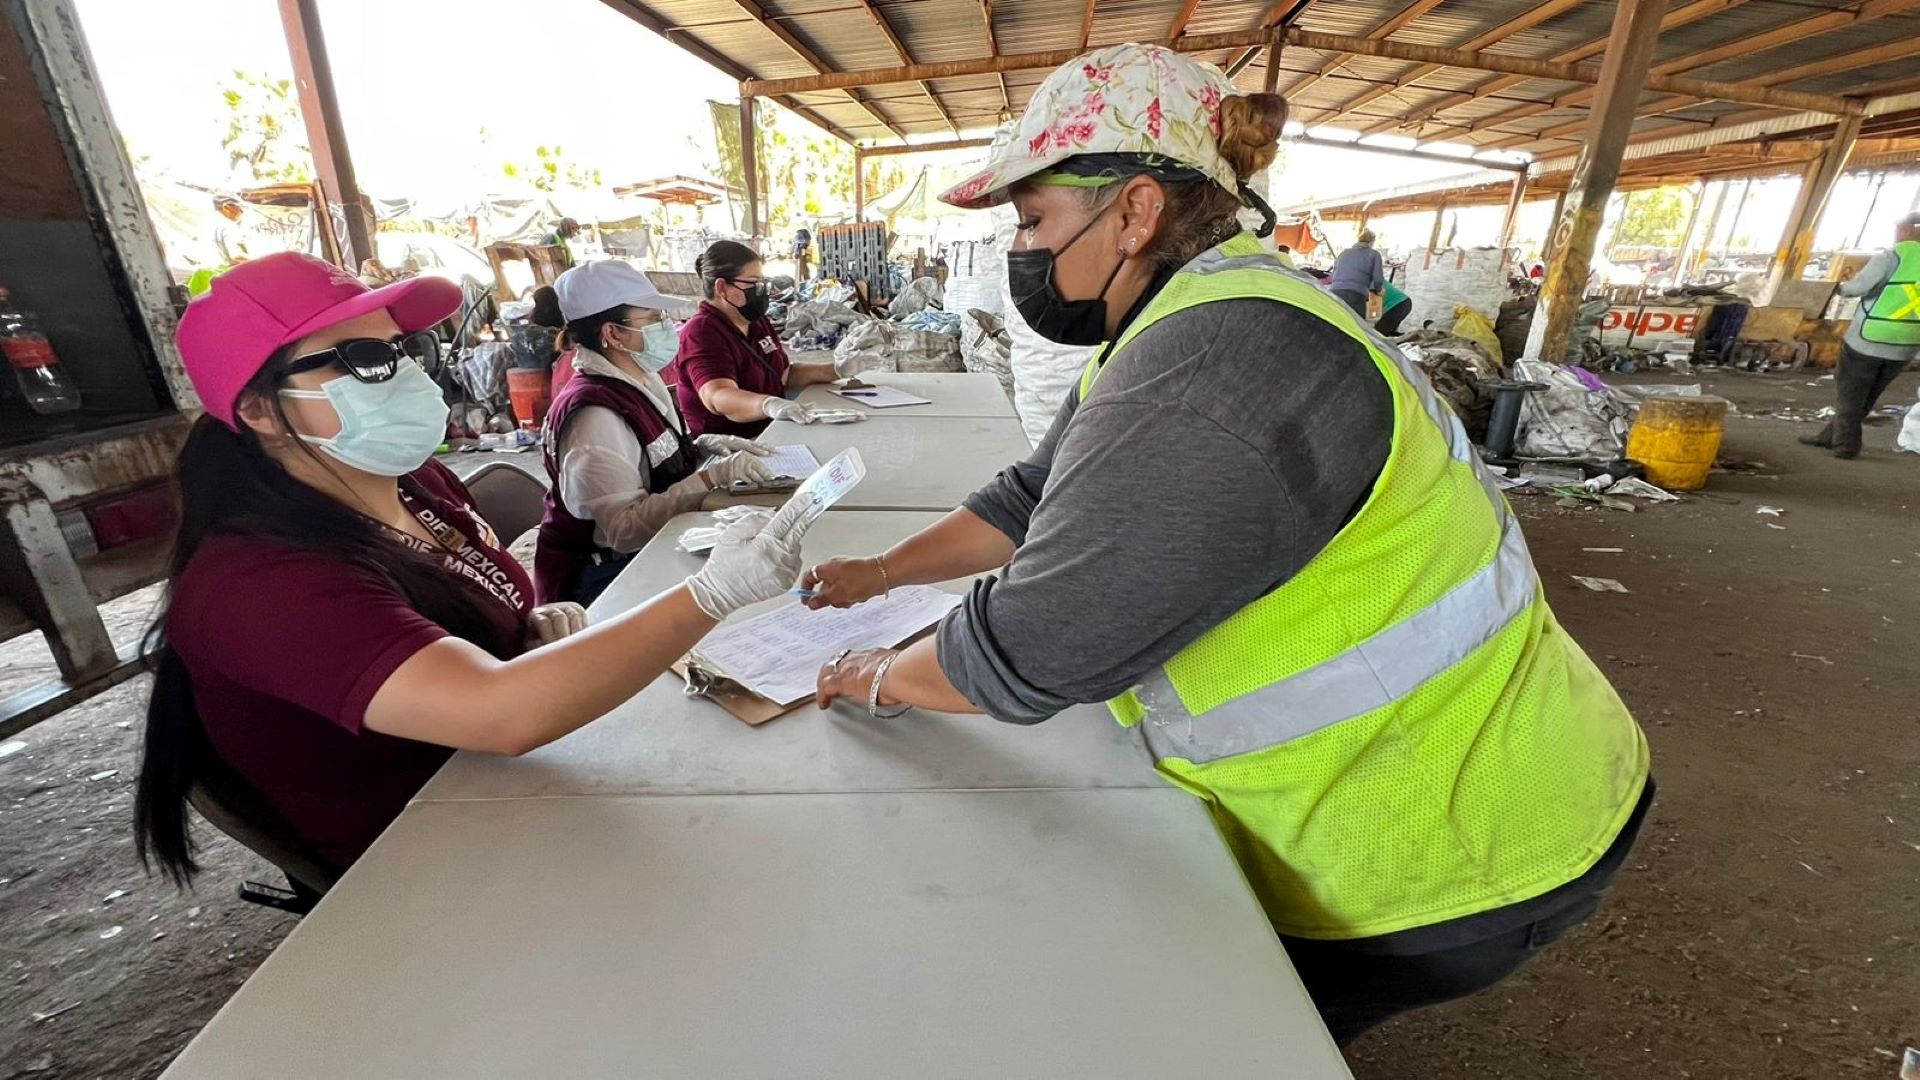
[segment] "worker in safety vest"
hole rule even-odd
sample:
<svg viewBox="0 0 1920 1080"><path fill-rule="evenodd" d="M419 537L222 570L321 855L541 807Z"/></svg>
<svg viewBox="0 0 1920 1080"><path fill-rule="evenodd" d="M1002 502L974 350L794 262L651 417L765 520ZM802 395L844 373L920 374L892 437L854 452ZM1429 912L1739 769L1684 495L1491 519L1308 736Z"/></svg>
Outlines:
<svg viewBox="0 0 1920 1080"><path fill-rule="evenodd" d="M802 577L813 606L857 604L898 587L989 572L931 638L904 649L845 654L821 668L819 703L845 697L883 717L906 705L1036 723L1077 703L1107 700L1120 723L1137 729L1165 777L1205 802L1336 1039L1345 1043L1387 1016L1489 987L1594 911L1626 856L1651 798L1647 743L1618 696L1549 610L1520 529L1454 416L1419 371L1341 302L1283 265L1235 220L1243 204L1272 218L1244 181L1272 163L1287 107L1275 94L1239 95L1218 69L1157 46L1127 44L1096 50L1058 70L1037 90L1013 143L943 199L969 209L1012 200L1019 220L1007 267L1013 302L1034 331L1063 345L1102 345L1040 446L944 520L877 557L826 562Z"/></svg>
<svg viewBox="0 0 1920 1080"><path fill-rule="evenodd" d="M1837 458L1852 459L1862 450L1862 423L1887 387L1920 353L1920 214L1910 215L1896 226L1895 245L1876 254L1853 277L1839 285L1838 295L1863 298L1844 336L1842 357L1836 372L1836 414L1822 431L1799 440L1808 445L1831 448Z"/></svg>

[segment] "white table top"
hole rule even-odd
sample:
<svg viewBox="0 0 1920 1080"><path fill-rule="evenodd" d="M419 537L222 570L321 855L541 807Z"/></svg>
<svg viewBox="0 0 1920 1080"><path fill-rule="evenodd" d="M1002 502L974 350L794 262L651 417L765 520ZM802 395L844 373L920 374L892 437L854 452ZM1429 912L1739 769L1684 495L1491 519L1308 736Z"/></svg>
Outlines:
<svg viewBox="0 0 1920 1080"><path fill-rule="evenodd" d="M609 1078L1348 1077L1275 937L1199 805L1169 789L507 800L414 804L226 1006L165 1074L173 1078Z"/></svg>
<svg viewBox="0 0 1920 1080"><path fill-rule="evenodd" d="M917 711L891 721L873 720L860 705L842 703L826 714L809 706L755 728L742 723L711 702L685 696L678 678L669 674L611 713L561 740L516 759L461 752L417 796L424 800L672 793L828 792L937 789L1163 787L1137 734L1120 726L1100 704L1077 707L1035 726L1012 725L979 715L953 715ZM699 570L704 558L681 553L673 544L686 528L709 522L710 514L678 516L635 558L592 608L595 618L634 607ZM802 551L807 563L881 551L942 517L934 512L835 512L824 515L808 533ZM751 608L736 619L793 601L783 598ZM944 586L963 593L966 581Z"/></svg>
<svg viewBox="0 0 1920 1080"><path fill-rule="evenodd" d="M895 388L930 400L931 404L882 409L869 408L856 398L845 398L831 392L829 387L816 385L806 388L799 396L800 401L822 408L851 409L865 413L874 419L930 417L1017 418L1017 414L1007 394L996 377L985 373L935 373L871 372L860 375L862 381L878 386Z"/></svg>
<svg viewBox="0 0 1920 1080"><path fill-rule="evenodd" d="M844 510L952 510L1007 466L1028 456L1032 450L1018 421L1012 418L888 417L859 423L802 425L781 421L772 423L758 439L773 445L805 444L823 464L850 445L859 447L869 474L837 507ZM786 495L736 497L716 494L708 498L707 509L742 501L765 505L784 503Z"/></svg>

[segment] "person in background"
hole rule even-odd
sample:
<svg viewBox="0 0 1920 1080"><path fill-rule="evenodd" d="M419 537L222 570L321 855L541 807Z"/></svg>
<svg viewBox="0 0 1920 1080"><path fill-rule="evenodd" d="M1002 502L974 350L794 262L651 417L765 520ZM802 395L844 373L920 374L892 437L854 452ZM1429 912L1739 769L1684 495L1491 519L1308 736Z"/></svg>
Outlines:
<svg viewBox="0 0 1920 1080"><path fill-rule="evenodd" d="M561 391L574 375L573 361L575 353L572 344L561 345L567 321L561 310L558 294L553 286L542 285L536 288L531 295L534 306L529 318L530 324L553 332L556 354L551 372L549 402L557 401Z"/></svg>
<svg viewBox="0 0 1920 1080"><path fill-rule="evenodd" d="M1367 317L1369 298L1382 293L1385 284L1384 263L1382 257L1374 247L1375 235L1372 230L1363 228L1359 233L1355 244L1341 252L1336 259L1328 287L1330 291L1363 319Z"/></svg>
<svg viewBox="0 0 1920 1080"><path fill-rule="evenodd" d="M574 262L574 254L571 242L578 237L581 231L581 227L577 220L570 217L563 217L552 234L545 238L545 245L561 247L565 254L565 261L570 267Z"/></svg>
<svg viewBox="0 0 1920 1080"><path fill-rule="evenodd" d="M664 312L667 302L642 272L623 260L603 260L561 273L554 287L566 325L555 348L571 348L575 375L553 399L542 434L542 455L550 481L534 564L536 600L590 604L669 518L698 509L708 492L736 483L761 484L773 477L761 458L772 450L750 440L728 435L689 436L660 373L673 361L679 342Z"/></svg>
<svg viewBox="0 0 1920 1080"><path fill-rule="evenodd" d="M1395 336L1399 334L1401 325L1411 311L1412 306L1410 297L1400 289L1390 280L1384 280L1382 287L1382 314L1374 324L1381 334L1388 336Z"/></svg>
<svg viewBox="0 0 1920 1080"><path fill-rule="evenodd" d="M810 424L819 418L810 406L785 398L787 393L838 378L833 363L791 363L766 313L769 297L760 255L744 244L726 239L713 244L695 260L705 298L682 329L674 371L679 402L693 433L755 437L775 418Z"/></svg>
<svg viewBox="0 0 1920 1080"><path fill-rule="evenodd" d="M1862 424L1888 386L1920 355L1920 214L1914 214L1897 223L1894 246L1876 253L1855 275L1838 287L1839 296L1863 298L1843 338L1843 353L1835 375L1836 395L1835 415L1821 432L1799 439L1804 444L1832 449L1836 458L1855 459L1863 448Z"/></svg>
<svg viewBox="0 0 1920 1080"><path fill-rule="evenodd" d="M1291 247L1285 244L1276 245L1275 254L1276 260L1282 265L1290 269L1297 269Z"/></svg>
<svg viewBox="0 0 1920 1080"><path fill-rule="evenodd" d="M1258 201L1246 182L1273 162L1287 107L1277 94L1241 94L1219 69L1158 46L1116 45L1080 57L1046 78L1007 146L943 200L970 209L1012 201L1018 221L1007 263L1010 295L1031 329L1060 345L1099 346L1039 447L939 522L873 558L828 561L803 576L810 607L856 604L900 587L984 574L931 637L903 649L841 653L820 670L817 702L915 706L1031 724L1103 699L1172 783L1201 798L1336 1040L1344 1044L1389 1016L1491 987L1595 912L1627 857L1652 793L1646 740L1605 678L1555 621L1515 517L1453 416L1418 368L1238 226L1237 211Z"/></svg>
<svg viewBox="0 0 1920 1080"><path fill-rule="evenodd" d="M425 331L460 305L460 287L429 276L370 291L350 275L306 254L276 253L228 271L186 309L177 331L178 352L204 407L180 451L175 475L180 520L165 601L148 642L155 669L135 803L135 841L140 859L184 885L198 869L186 811L190 792L213 783L249 791L306 855L338 872L352 864L456 749L517 755L559 738L642 690L733 610L787 592L799 570L797 513L755 517L735 528L703 569L682 585L588 629L577 605L535 606L531 583L449 470L432 459L449 417L440 389L422 365L438 364L440 343Z"/></svg>
<svg viewBox="0 0 1920 1080"><path fill-rule="evenodd" d="M812 238L808 229L801 227L794 232L791 255L795 264L795 279L797 283L809 280L810 276L809 260Z"/></svg>

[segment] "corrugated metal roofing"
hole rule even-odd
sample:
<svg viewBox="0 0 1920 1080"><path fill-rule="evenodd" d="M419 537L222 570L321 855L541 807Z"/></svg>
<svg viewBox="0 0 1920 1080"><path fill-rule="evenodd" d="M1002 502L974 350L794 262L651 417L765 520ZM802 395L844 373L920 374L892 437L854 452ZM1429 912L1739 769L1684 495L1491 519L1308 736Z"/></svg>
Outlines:
<svg viewBox="0 0 1920 1080"><path fill-rule="evenodd" d="M945 63L1003 54L1078 48L1084 31L1091 45L1166 40L1184 0L1094 0L1089 24L1087 0L604 0L744 78L774 79L892 68L905 62L875 18L893 30L912 63ZM1540 107L1585 90L1584 84L1508 77L1467 69L1290 48L1283 53L1281 82L1299 119L1483 145L1508 144L1539 153L1566 153L1579 135L1561 133L1541 142L1522 141L1583 120L1587 106ZM1865 0L1736 0L1730 6L1661 34L1654 62L1695 78L1748 81L1825 94L1855 94L1920 78L1920 46L1909 54L1798 80L1771 82L1770 77L1807 64L1844 58L1902 39L1920 42L1920 1L1875 0L1869 12L1894 11L1871 20L1846 22L1833 12L1857 18ZM1586 0L1534 26L1506 32L1500 28L1536 9L1540 0L1444 0L1403 21L1413 0L1203 0L1184 26L1188 35L1256 29L1271 12L1294 9L1301 29L1373 37L1391 22L1394 42L1455 48L1492 35L1482 47L1489 52L1549 60L1606 38L1615 8L1614 0ZM1021 71L838 91L800 94L787 98L844 137L868 143L953 135L952 125L975 134L1020 111L1046 71ZM1663 137L1703 129L1722 118L1754 112L1755 106L1713 102L1672 103L1670 95L1648 93L1641 101L1660 110L1636 121L1636 137ZM1686 59L1798 25L1820 18L1833 25L1695 66ZM1264 73L1263 51L1237 77L1242 88L1258 88ZM1237 50L1202 57L1225 65ZM1685 9L1691 0L1670 0L1670 12Z"/></svg>

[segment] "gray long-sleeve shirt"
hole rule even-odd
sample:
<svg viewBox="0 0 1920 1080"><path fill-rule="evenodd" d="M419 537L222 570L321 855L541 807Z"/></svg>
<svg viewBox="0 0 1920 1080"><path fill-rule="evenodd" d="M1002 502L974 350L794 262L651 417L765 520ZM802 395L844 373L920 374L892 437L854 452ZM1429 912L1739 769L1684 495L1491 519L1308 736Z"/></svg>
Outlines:
<svg viewBox="0 0 1920 1080"><path fill-rule="evenodd" d="M1362 293L1383 292L1385 282L1383 258L1377 250L1366 244L1355 244L1341 252L1336 258L1334 268L1328 282L1329 289Z"/></svg>
<svg viewBox="0 0 1920 1080"><path fill-rule="evenodd" d="M1243 299L1194 307L1158 322L1113 356L1086 401L1071 395L1037 450L966 501L967 508L1013 540L1019 549L1000 575L978 581L963 605L942 623L936 640L941 668L955 688L992 717L1011 722L1037 723L1074 704L1104 701L1138 683L1142 676L1247 604L1288 580L1325 546L1363 502L1387 459L1392 429L1391 393L1362 346L1330 324L1278 301Z"/></svg>
<svg viewBox="0 0 1920 1080"><path fill-rule="evenodd" d="M1890 361L1911 361L1920 357L1920 347L1867 341L1860 333L1866 314L1873 306L1899 266L1899 253L1891 248L1878 252L1852 277L1840 284L1837 291L1841 296L1863 298L1844 335L1844 345L1858 354L1876 359Z"/></svg>

